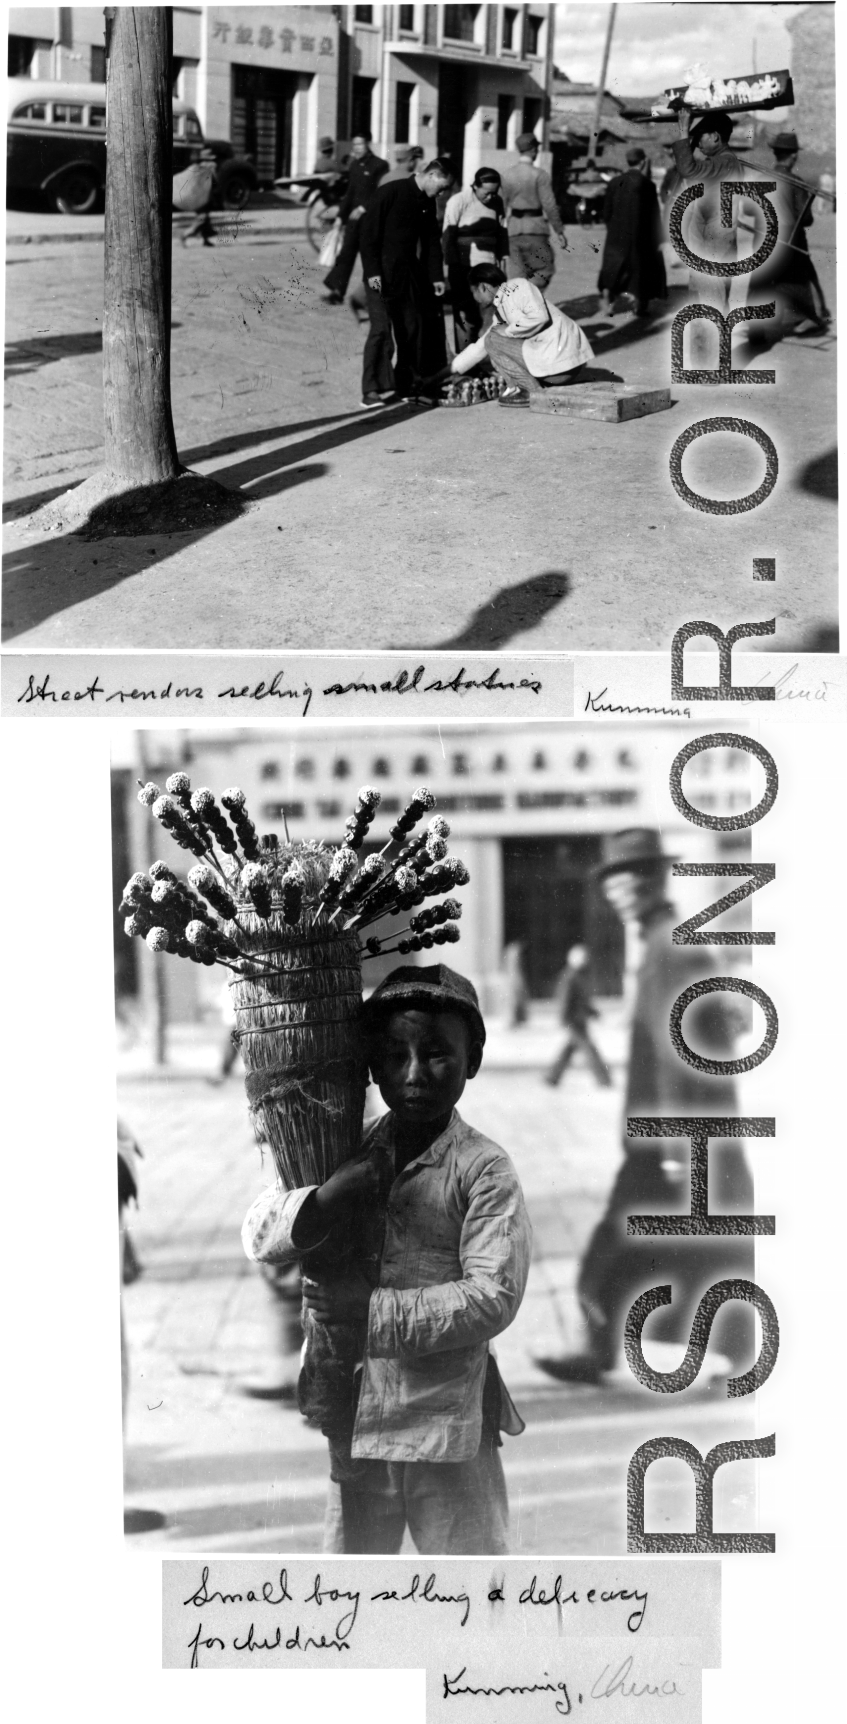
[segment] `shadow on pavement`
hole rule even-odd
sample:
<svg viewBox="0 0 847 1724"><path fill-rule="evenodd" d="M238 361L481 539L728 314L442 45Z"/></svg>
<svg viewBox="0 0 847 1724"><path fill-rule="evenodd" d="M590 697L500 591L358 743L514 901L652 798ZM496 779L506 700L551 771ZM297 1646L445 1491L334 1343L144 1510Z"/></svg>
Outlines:
<svg viewBox="0 0 847 1724"><path fill-rule="evenodd" d="M3 640L7 642L72 607L105 593L155 564L161 567L173 553L208 536L202 531L169 534L155 549L149 543L150 535L91 542L87 550L97 552L86 569L68 573L68 539L81 548L84 542L72 535L59 535L7 554L3 564ZM277 495L302 482L326 476L327 464L317 462L294 473L280 474L276 484L263 494ZM115 646L131 646L133 642L123 638ZM163 620L163 633L166 637L167 625Z"/></svg>
<svg viewBox="0 0 847 1724"><path fill-rule="evenodd" d="M808 462L801 470L797 483L799 488L815 496L836 502L838 498L838 458L837 447L832 449Z"/></svg>
<svg viewBox="0 0 847 1724"><path fill-rule="evenodd" d="M94 331L40 336L22 340L8 342L5 347L5 375L9 377L32 372L47 364L69 357L76 357L99 353L102 348L102 331ZM180 324L174 323L171 328L179 328Z"/></svg>
<svg viewBox="0 0 847 1724"><path fill-rule="evenodd" d="M427 649L431 651L464 650L490 650L505 646L513 637L534 627L567 596L571 589L571 575L562 571L547 571L511 587L504 588L486 605L478 608L462 631L450 639L436 643Z"/></svg>

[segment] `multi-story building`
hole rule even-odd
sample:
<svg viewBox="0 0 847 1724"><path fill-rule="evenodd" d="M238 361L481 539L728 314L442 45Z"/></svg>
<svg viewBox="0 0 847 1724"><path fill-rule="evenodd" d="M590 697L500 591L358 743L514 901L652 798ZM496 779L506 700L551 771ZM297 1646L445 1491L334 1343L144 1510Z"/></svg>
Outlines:
<svg viewBox="0 0 847 1724"><path fill-rule="evenodd" d="M549 723L377 727L353 724L343 730L318 723L268 731L212 729L145 734L145 756L115 763L114 846L116 895L131 872L161 855L174 860L173 844L136 800L136 777L162 782L172 770L186 769L195 785L240 786L260 831L339 843L359 786L372 783L383 792L373 836L384 843L388 826L421 782L431 787L451 827L450 850L466 862L472 882L463 892L462 939L452 961L474 978L487 1011L498 1010L504 948L521 940L532 997L549 997L570 945L583 940L590 946L595 984L606 995L620 994L633 953L626 950L624 931L591 873L601 854L603 834L633 825L660 826L668 853L690 862L743 857L750 852L747 832L715 833L691 825L676 811L668 789L669 767L679 748L696 732L694 726L572 725ZM685 793L704 812L725 816L750 807L750 757L736 750L696 754L686 769ZM203 1005L203 989L221 992L215 972L165 960L173 1016L189 1017ZM117 929L118 993L126 998L142 987L154 961L140 940L130 941ZM685 915L704 904L704 881L674 881L674 898ZM365 982L375 983L396 958L366 963ZM707 880L714 899L728 886Z"/></svg>
<svg viewBox="0 0 847 1724"><path fill-rule="evenodd" d="M174 7L174 94L196 108L207 136L231 140L238 152L253 155L261 183L312 169L319 136L330 135L346 144L357 131L371 131L376 152L392 160L396 144L419 143L428 155L449 154L460 177L469 178L481 163L501 166L509 159L519 132L532 129L543 139L555 8L551 5L278 6ZM11 8L8 64L10 74L74 82L102 82L105 76L104 18L102 8Z"/></svg>
<svg viewBox="0 0 847 1724"><path fill-rule="evenodd" d="M551 5L413 5L346 6L338 9L349 52L339 91L339 135L348 136L363 128L372 131L377 152L391 157L396 144L420 144L428 155L449 154L459 177L467 181L480 165L505 166L520 131L535 131L542 141L546 117L555 7Z"/></svg>

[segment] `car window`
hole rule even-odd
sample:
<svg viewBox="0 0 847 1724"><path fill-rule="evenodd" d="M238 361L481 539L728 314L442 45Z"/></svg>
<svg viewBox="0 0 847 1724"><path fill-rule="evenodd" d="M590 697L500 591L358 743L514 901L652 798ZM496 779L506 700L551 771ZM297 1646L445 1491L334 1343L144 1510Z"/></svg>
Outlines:
<svg viewBox="0 0 847 1724"><path fill-rule="evenodd" d="M81 105L72 105L65 103L53 102L53 119L56 124L74 124L81 125L83 121L83 110Z"/></svg>
<svg viewBox="0 0 847 1724"><path fill-rule="evenodd" d="M44 121L47 117L47 109L45 103L31 102L18 107L13 117L19 120Z"/></svg>
<svg viewBox="0 0 847 1724"><path fill-rule="evenodd" d="M88 123L90 127L101 130L105 130L106 124L106 111L105 107L90 107L88 115Z"/></svg>

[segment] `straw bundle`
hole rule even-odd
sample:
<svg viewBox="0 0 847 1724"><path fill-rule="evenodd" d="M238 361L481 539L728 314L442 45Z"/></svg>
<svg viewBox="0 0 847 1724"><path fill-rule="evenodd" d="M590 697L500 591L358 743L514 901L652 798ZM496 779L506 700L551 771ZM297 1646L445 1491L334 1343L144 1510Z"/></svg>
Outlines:
<svg viewBox="0 0 847 1724"><path fill-rule="evenodd" d="M240 949L262 965L261 974L236 978L230 984L236 1012L236 1038L247 1072L247 1096L257 1135L270 1146L279 1176L288 1188L321 1183L359 1147L367 1073L357 1032L362 997L361 958L358 936L332 930L323 916L313 929L287 927L276 902L271 917L265 922L254 912L240 910L237 923L226 928L233 938L237 933Z"/></svg>

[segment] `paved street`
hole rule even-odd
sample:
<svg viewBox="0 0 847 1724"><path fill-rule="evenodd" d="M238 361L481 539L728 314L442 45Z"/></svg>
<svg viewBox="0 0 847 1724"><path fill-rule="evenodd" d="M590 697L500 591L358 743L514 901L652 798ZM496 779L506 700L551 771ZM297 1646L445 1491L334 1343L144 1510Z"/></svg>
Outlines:
<svg viewBox="0 0 847 1724"><path fill-rule="evenodd" d="M620 425L504 411L492 402L466 411L395 409L371 415L359 410L362 331L347 306L331 307L321 297L321 272L298 212L261 209L222 225L215 249L175 246L174 262L173 402L182 460L252 499L246 516L212 533L155 534L89 543L59 532L46 537L23 526L30 512L95 470L102 460L101 326L103 256L94 218L85 218L85 243L74 243L66 220L11 212L7 278L5 639L19 647L256 648L654 649L667 646L673 628L702 612L702 592L711 593L709 616L725 625L750 615L752 559L779 548L778 584L773 594L778 649L830 649L835 611L835 337L787 340L760 363L776 365L778 387L676 388L672 410ZM729 412L761 423L779 447L780 478L773 496L753 514L719 518L690 510L674 496L667 474L670 445L694 419ZM603 322L594 293L603 230L574 228L550 293L584 324L595 349L594 375L662 386L669 380L670 322L685 290L677 268L665 314L645 328L625 313ZM761 482L761 457L749 441L703 438L686 455L686 479L711 495L737 495ZM828 300L835 305L835 218L821 217L812 230L813 249Z"/></svg>
<svg viewBox="0 0 847 1724"><path fill-rule="evenodd" d="M244 1211L265 1180L251 1135L240 1077L219 1088L198 1077L143 1077L137 1072L120 1080L119 1110L142 1144L141 1207L130 1223L144 1273L124 1294L131 1371L127 1432L126 1500L136 1545L174 1550L309 1552L319 1550L326 1474L325 1443L293 1410L243 1396L239 1383L266 1363L272 1342L266 1287L241 1250L239 1231ZM705 1451L719 1441L752 1434L750 1404L727 1401L723 1382L659 1400L622 1370L604 1389L558 1386L532 1363L533 1352L563 1350L576 1338L575 1261L602 1205L618 1156L621 1066L614 1091L597 1090L587 1070L577 1067L555 1093L540 1082L540 1069L508 1069L502 1062L502 1055L468 1088L463 1115L510 1150L524 1185L536 1235L529 1290L514 1326L496 1343L501 1371L528 1424L523 1437L503 1440L515 1553L609 1553L625 1549L625 1466L638 1444L663 1433L681 1435ZM694 1499L682 1464L661 1462L648 1478L648 1529L691 1526ZM729 1531L754 1526L753 1471L745 1462L718 1471L716 1526ZM621 1037L603 1025L600 1041L614 1064ZM552 1035L534 1043L546 1059ZM143 1516L165 1516L163 1527L145 1523Z"/></svg>

